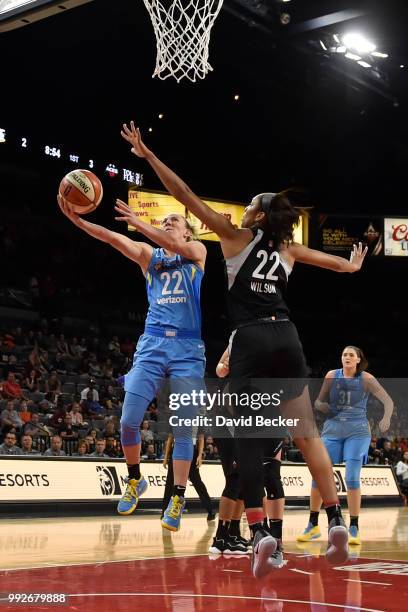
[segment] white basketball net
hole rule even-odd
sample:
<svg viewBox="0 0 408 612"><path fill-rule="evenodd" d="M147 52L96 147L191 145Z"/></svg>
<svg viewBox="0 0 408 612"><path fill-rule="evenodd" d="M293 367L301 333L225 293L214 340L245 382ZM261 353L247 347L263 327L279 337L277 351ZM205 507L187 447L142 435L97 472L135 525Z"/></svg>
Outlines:
<svg viewBox="0 0 408 612"><path fill-rule="evenodd" d="M213 70L208 61L211 29L223 4L223 0L162 0L143 0L150 15L156 37L157 47L156 65L153 75L163 80L172 76L179 82L183 77L195 82L197 78L204 79L208 72Z"/></svg>

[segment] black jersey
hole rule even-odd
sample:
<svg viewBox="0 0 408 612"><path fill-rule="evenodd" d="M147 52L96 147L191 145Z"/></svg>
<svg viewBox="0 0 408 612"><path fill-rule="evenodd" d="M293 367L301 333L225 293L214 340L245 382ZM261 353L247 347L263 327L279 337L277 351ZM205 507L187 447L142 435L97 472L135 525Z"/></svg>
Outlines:
<svg viewBox="0 0 408 612"><path fill-rule="evenodd" d="M228 288L227 301L230 318L234 329L239 325L264 317L279 315L290 315L285 300L288 278L291 270L287 263L281 258L279 253L271 240L265 236L263 230L254 230L254 239L236 256L226 259L226 267L228 279Z"/></svg>

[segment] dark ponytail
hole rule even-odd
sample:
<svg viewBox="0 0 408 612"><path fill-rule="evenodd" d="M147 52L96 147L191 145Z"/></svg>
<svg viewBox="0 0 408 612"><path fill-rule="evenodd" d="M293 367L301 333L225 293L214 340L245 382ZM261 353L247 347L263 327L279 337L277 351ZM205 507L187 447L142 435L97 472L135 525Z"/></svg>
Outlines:
<svg viewBox="0 0 408 612"><path fill-rule="evenodd" d="M276 194L274 193L263 193L258 196L260 204L260 210L265 213L266 219L260 226L267 236L271 238L277 246L284 242L291 242L293 238L294 227L298 225L303 211L299 208L295 207L292 201L292 192L287 190Z"/></svg>

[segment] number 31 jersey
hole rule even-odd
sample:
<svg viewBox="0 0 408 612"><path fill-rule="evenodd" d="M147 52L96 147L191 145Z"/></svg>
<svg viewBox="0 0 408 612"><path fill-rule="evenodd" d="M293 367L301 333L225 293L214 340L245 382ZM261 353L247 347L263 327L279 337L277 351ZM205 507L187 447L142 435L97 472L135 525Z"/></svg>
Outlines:
<svg viewBox="0 0 408 612"><path fill-rule="evenodd" d="M289 311L285 301L288 279L291 269L285 261L281 258L272 241L264 236L264 232L259 229L254 231L254 239L236 256L226 259L226 266L228 281L228 310L233 325L233 329L242 324L261 318L276 315L289 315Z"/></svg>
<svg viewBox="0 0 408 612"><path fill-rule="evenodd" d="M146 273L146 284L149 307L146 320L146 325L153 326L164 329L171 329L197 332L200 336L201 324L200 290L203 273L202 269L195 263L179 255L172 257L166 256L163 248L155 248Z"/></svg>

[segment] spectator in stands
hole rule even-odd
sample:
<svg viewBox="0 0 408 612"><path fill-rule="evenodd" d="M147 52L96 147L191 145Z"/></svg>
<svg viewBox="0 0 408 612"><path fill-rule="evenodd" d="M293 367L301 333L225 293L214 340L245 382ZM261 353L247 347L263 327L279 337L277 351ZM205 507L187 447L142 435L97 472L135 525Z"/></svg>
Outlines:
<svg viewBox="0 0 408 612"><path fill-rule="evenodd" d="M80 356L82 356L86 353L88 352L88 348L86 339L83 336L80 341L78 351L80 352Z"/></svg>
<svg viewBox="0 0 408 612"><path fill-rule="evenodd" d="M384 440L383 447L381 455L381 463L388 465L393 465L397 462L398 458L398 452L392 448L392 443L388 440Z"/></svg>
<svg viewBox="0 0 408 612"><path fill-rule="evenodd" d="M407 502L408 496L408 451L405 451L400 461L396 464L395 468L397 477L400 483L401 490L405 498L405 502Z"/></svg>
<svg viewBox="0 0 408 612"><path fill-rule="evenodd" d="M19 417L23 423L24 424L30 421L31 417L31 412L29 408L28 402L26 400L22 400L19 405L18 408ZM32 401L31 404L33 404Z"/></svg>
<svg viewBox="0 0 408 612"><path fill-rule="evenodd" d="M23 396L22 389L13 372L8 373L7 381L0 383L0 394L6 399L28 399Z"/></svg>
<svg viewBox="0 0 408 612"><path fill-rule="evenodd" d="M54 435L51 439L51 447L44 452L44 456L66 456L66 452L62 450L62 440L60 436L58 435Z"/></svg>
<svg viewBox="0 0 408 612"><path fill-rule="evenodd" d="M99 394L96 388L95 389L96 382L92 377L89 381L89 386L85 388L81 391L81 400L87 400L89 392L90 393L92 393L92 400L98 402L99 402Z"/></svg>
<svg viewBox="0 0 408 612"><path fill-rule="evenodd" d="M39 381L41 378L41 374L39 370L33 367L26 377L24 383L24 387L28 389L29 391L34 392L38 392L39 390Z"/></svg>
<svg viewBox="0 0 408 612"><path fill-rule="evenodd" d="M21 446L22 454L25 455L40 455L41 453L33 448L33 441L31 436L27 434L26 434L22 436L21 441Z"/></svg>
<svg viewBox="0 0 408 612"><path fill-rule="evenodd" d="M62 387L60 379L58 377L57 373L54 369L50 375L47 381L46 382L45 388L47 393L51 392L57 395L61 393L61 389Z"/></svg>
<svg viewBox="0 0 408 612"><path fill-rule="evenodd" d="M0 418L1 429L8 428L14 428L18 429L22 427L23 423L14 407L14 400L9 400L6 404L6 408L2 412Z"/></svg>
<svg viewBox="0 0 408 612"><path fill-rule="evenodd" d="M8 368L8 372L11 372L15 374L19 372L20 368L18 363L18 359L16 355L12 354L9 357Z"/></svg>
<svg viewBox="0 0 408 612"><path fill-rule="evenodd" d="M76 453L72 453L72 457L88 457L88 446L85 440L79 440L78 444L77 451Z"/></svg>
<svg viewBox="0 0 408 612"><path fill-rule="evenodd" d="M105 452L109 457L114 458L118 457L122 455L119 442L118 441L114 436L108 436L107 438L106 436L106 441Z"/></svg>
<svg viewBox="0 0 408 612"><path fill-rule="evenodd" d="M64 334L61 333L58 339L56 344L57 346L57 351L61 356L62 358L69 357L70 355L69 347L64 335Z"/></svg>
<svg viewBox="0 0 408 612"><path fill-rule="evenodd" d="M81 427L84 423L82 412L82 408L79 402L78 401L74 401L71 406L70 412L72 419L72 425L77 427Z"/></svg>
<svg viewBox="0 0 408 612"><path fill-rule="evenodd" d="M69 346L69 350L71 355L76 359L80 358L83 352L78 342L78 338L77 337L73 337Z"/></svg>
<svg viewBox="0 0 408 612"><path fill-rule="evenodd" d="M5 436L3 444L0 445L0 455L22 455L22 449L16 445L16 434L10 430Z"/></svg>
<svg viewBox="0 0 408 612"><path fill-rule="evenodd" d="M91 435L88 433L85 439L86 445L87 443L88 454L94 452L95 448L95 438Z"/></svg>
<svg viewBox="0 0 408 612"><path fill-rule="evenodd" d="M72 419L72 415L69 413L67 413L64 418L64 423L58 428L58 433L63 440L75 440L78 438L78 434L75 430L73 426Z"/></svg>
<svg viewBox="0 0 408 612"><path fill-rule="evenodd" d="M369 446L368 453L368 463L373 463L378 464L380 460L381 455L381 451L376 447L376 440L372 439Z"/></svg>
<svg viewBox="0 0 408 612"><path fill-rule="evenodd" d="M120 349L120 345L119 341L118 336L114 336L111 340L108 345L108 350L115 355L119 355L121 351Z"/></svg>
<svg viewBox="0 0 408 612"><path fill-rule="evenodd" d="M103 437L106 438L113 437L117 440L121 439L120 438L120 433L117 429L113 420L110 420L106 422L106 424L105 428L103 432Z"/></svg>
<svg viewBox="0 0 408 612"><path fill-rule="evenodd" d="M77 450L78 451L71 456L80 457L88 456L88 448L87 444L85 440L79 440Z"/></svg>
<svg viewBox="0 0 408 612"><path fill-rule="evenodd" d="M145 420L142 422L141 431L141 437L142 445L146 446L154 441L154 435L150 428L150 424L149 421Z"/></svg>
<svg viewBox="0 0 408 612"><path fill-rule="evenodd" d="M60 394L57 399L55 410L54 410L50 419L49 424L53 427L57 429L63 424L66 413L66 409L64 403L63 397Z"/></svg>
<svg viewBox="0 0 408 612"><path fill-rule="evenodd" d="M92 353L90 356L89 360L88 371L90 376L95 377L101 377L102 375L102 370L100 365L97 360L96 354Z"/></svg>
<svg viewBox="0 0 408 612"><path fill-rule="evenodd" d="M146 451L144 455L142 455L142 458L148 460L156 460L157 458L157 454L155 453L155 449L154 444L148 444L146 448Z"/></svg>
<svg viewBox="0 0 408 612"><path fill-rule="evenodd" d="M106 379L113 380L114 376L114 369L111 358L108 358L103 365L102 370L102 376Z"/></svg>
<svg viewBox="0 0 408 612"><path fill-rule="evenodd" d="M59 371L55 364L54 365L54 366L50 363L48 351L41 351L39 354L39 369L41 373L44 377L48 376L49 372L55 369L59 372Z"/></svg>
<svg viewBox="0 0 408 612"><path fill-rule="evenodd" d="M67 365L64 359L64 357L61 353L57 352L54 359L52 369L54 369L57 373L61 375L65 375L67 372Z"/></svg>
<svg viewBox="0 0 408 612"><path fill-rule="evenodd" d="M100 420L104 418L106 414L106 408L102 406L99 402L92 399L92 394L93 393L89 392L86 400L81 402L81 406L83 411L88 418L95 420Z"/></svg>
<svg viewBox="0 0 408 612"><path fill-rule="evenodd" d="M23 427L23 435L28 435L32 437L40 436L45 436L49 437L50 433L46 426L44 426L40 421L39 413L33 412L30 419Z"/></svg>
<svg viewBox="0 0 408 612"><path fill-rule="evenodd" d="M106 458L110 457L105 453L105 448L106 444L105 439L100 438L96 440L95 447L95 451L89 456L95 457Z"/></svg>
<svg viewBox="0 0 408 612"><path fill-rule="evenodd" d="M213 444L207 444L207 446L205 450L205 459L208 460L215 460L214 448Z"/></svg>

